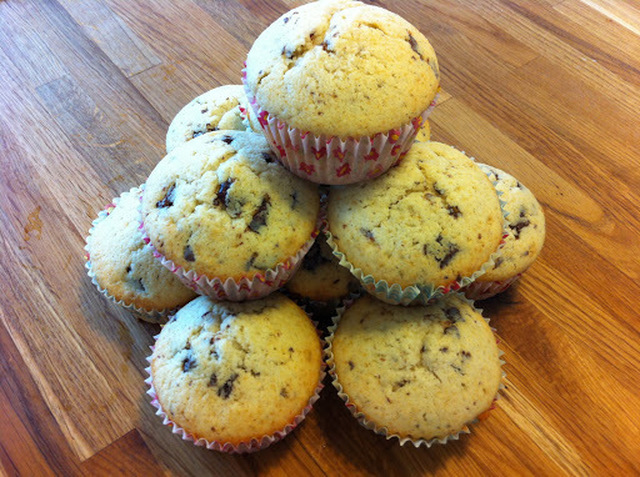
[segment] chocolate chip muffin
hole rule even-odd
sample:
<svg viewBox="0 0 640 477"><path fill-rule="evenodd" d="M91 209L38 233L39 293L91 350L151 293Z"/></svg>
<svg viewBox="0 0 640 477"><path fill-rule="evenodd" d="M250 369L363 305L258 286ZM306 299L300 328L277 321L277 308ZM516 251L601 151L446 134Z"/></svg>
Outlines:
<svg viewBox="0 0 640 477"><path fill-rule="evenodd" d="M352 412L364 426L388 437L398 437L401 443L411 442L417 446L423 444L429 445L436 440L443 442L467 430L467 425L492 406L501 385L502 376L500 354L492 330L477 309L459 293L452 293L427 306L401 307L383 303L369 296L362 297L344 312L333 335L329 337L328 364L339 394Z"/></svg>
<svg viewBox="0 0 640 477"><path fill-rule="evenodd" d="M326 0L303 5L285 14L266 29L255 41L247 57L244 81L248 98L276 152L293 172L315 182L330 184L352 183L379 175L394 163L409 148L426 117L439 88L439 69L434 50L427 39L412 25L396 14L379 7L348 0Z"/></svg>
<svg viewBox="0 0 640 477"><path fill-rule="evenodd" d="M239 300L263 296L285 283L312 244L317 232L319 209L319 194L316 186L292 175L276 162L263 136L252 132L236 131L219 131L200 136L173 150L153 170L146 183L142 204L142 217L146 234L162 260L186 282L195 285L200 292L221 299Z"/></svg>
<svg viewBox="0 0 640 477"><path fill-rule="evenodd" d="M416 142L403 161L384 175L372 181L331 189L328 202L328 220L329 242L341 259L341 263L349 268L369 292L386 301L405 304L426 303L430 298L467 284L480 274L492 263L492 256L499 248L503 234L503 214L496 191L488 177L472 160L451 146L431 141Z"/></svg>
<svg viewBox="0 0 640 477"><path fill-rule="evenodd" d="M145 244L139 225L139 204L141 193L140 188L136 187L116 198L94 221L86 241L87 260L86 267L93 282L103 294L117 303L133 311L138 318L151 322L164 322L170 312L183 305L196 296L195 292L183 284L177 277L155 260L152 248Z"/></svg>
<svg viewBox="0 0 640 477"><path fill-rule="evenodd" d="M301 265L285 286L291 297L309 313L322 329L326 329L339 306L343 305L344 300L356 297L360 290L360 285L357 279L350 273L348 269L340 265L326 241L324 234L320 234L304 259Z"/></svg>
<svg viewBox="0 0 640 477"><path fill-rule="evenodd" d="M500 256L490 268L473 283L465 288L465 294L472 299L485 299L506 290L512 284L531 266L541 252L545 238L545 218L542 208L532 192L513 176L497 168L484 164L478 164L481 169L487 173L490 178L496 185L496 189L502 194L501 199L506 202L505 209L508 214L505 243Z"/></svg>
<svg viewBox="0 0 640 477"><path fill-rule="evenodd" d="M157 339L150 361L150 382L156 399L154 403L176 428L181 429L185 437L214 449L235 452L244 452L260 449L281 438L301 421L317 398L323 373L321 342L312 323L300 308L281 294L275 293L265 299L240 303L216 302L207 297L199 297L180 310L163 328Z"/></svg>
<svg viewBox="0 0 640 477"><path fill-rule="evenodd" d="M195 98L181 109L170 123L166 138L166 149L168 153L181 144L208 132L222 130L251 130L251 125L244 119L242 111L248 108L246 96L242 85L225 85L213 89Z"/></svg>

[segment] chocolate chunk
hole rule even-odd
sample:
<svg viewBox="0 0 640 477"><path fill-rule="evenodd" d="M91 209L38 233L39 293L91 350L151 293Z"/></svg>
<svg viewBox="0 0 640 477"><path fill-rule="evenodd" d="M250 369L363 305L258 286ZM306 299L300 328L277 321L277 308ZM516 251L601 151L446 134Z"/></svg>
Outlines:
<svg viewBox="0 0 640 477"><path fill-rule="evenodd" d="M208 387L212 387L217 386L217 383L218 379L216 373L212 373L212 374L209 381L207 385Z"/></svg>
<svg viewBox="0 0 640 477"><path fill-rule="evenodd" d="M436 242L442 245L443 237L441 234L438 234L437 239L436 237Z"/></svg>
<svg viewBox="0 0 640 477"><path fill-rule="evenodd" d="M257 377L261 375L261 373L252 369L251 368L250 372L252 376Z"/></svg>
<svg viewBox="0 0 640 477"><path fill-rule="evenodd" d="M276 160L275 156L271 153L267 152L262 152L261 157L268 163L272 163L276 161Z"/></svg>
<svg viewBox="0 0 640 477"><path fill-rule="evenodd" d="M530 225L530 221L529 220L525 220L519 222L514 225L509 224L509 228L513 230L514 237L517 241L520 237L520 234L522 229Z"/></svg>
<svg viewBox="0 0 640 477"><path fill-rule="evenodd" d="M458 338L460 338L460 334L459 330L456 325L450 324L450 323L445 326L443 333L446 335L454 335Z"/></svg>
<svg viewBox="0 0 640 477"><path fill-rule="evenodd" d="M131 272L132 270L131 264L129 264L126 268L126 272L127 274Z"/></svg>
<svg viewBox="0 0 640 477"><path fill-rule="evenodd" d="M471 353L468 351L463 350L463 351L460 352L460 356L461 355L463 359L467 359L471 358Z"/></svg>
<svg viewBox="0 0 640 477"><path fill-rule="evenodd" d="M184 249L183 256L185 260L189 262L193 262L195 261L195 257L190 245L188 244L187 244Z"/></svg>
<svg viewBox="0 0 640 477"><path fill-rule="evenodd" d="M187 350L191 349L191 344L189 339L187 339L185 346L185 348L183 349Z"/></svg>
<svg viewBox="0 0 640 477"><path fill-rule="evenodd" d="M438 351L445 353L443 352L447 352L448 351L448 347L443 347Z"/></svg>
<svg viewBox="0 0 640 477"><path fill-rule="evenodd" d="M375 238L373 233L371 230L363 228L360 228L360 232L367 238L371 241L374 242L375 242Z"/></svg>
<svg viewBox="0 0 640 477"><path fill-rule="evenodd" d="M168 189L165 194L164 198L157 202L156 205L157 208L162 208L169 207L173 205L174 196L175 192L175 184L172 184Z"/></svg>
<svg viewBox="0 0 640 477"><path fill-rule="evenodd" d="M208 107L204 107L204 108L200 110L201 114L203 114L207 112L208 112Z"/></svg>
<svg viewBox="0 0 640 477"><path fill-rule="evenodd" d="M201 136L206 132L202 131L194 131L192 138L195 138Z"/></svg>
<svg viewBox="0 0 640 477"><path fill-rule="evenodd" d="M231 144L234 138L231 136L227 135L223 135L220 139L221 141L226 143L227 144Z"/></svg>
<svg viewBox="0 0 640 477"><path fill-rule="evenodd" d="M465 374L462 370L462 368L456 365L452 364L450 365L458 374L465 375Z"/></svg>
<svg viewBox="0 0 640 477"><path fill-rule="evenodd" d="M222 387L218 388L218 393L217 391L218 396L223 398L224 399L228 399L230 395L233 390L234 385L234 381L238 378L238 374L233 374L223 385Z"/></svg>
<svg viewBox="0 0 640 477"><path fill-rule="evenodd" d="M418 49L418 44L417 42L410 32L409 33L409 37L407 41L408 41L410 45L412 50L417 53L420 58L420 59L424 61L424 58Z"/></svg>
<svg viewBox="0 0 640 477"><path fill-rule="evenodd" d="M206 127L206 132L218 131L219 129L218 127L213 125L214 124L207 124Z"/></svg>
<svg viewBox="0 0 640 477"><path fill-rule="evenodd" d="M219 206L224 205L226 208L229 204L228 190L235 181L235 179L229 178L220 184L216 197L213 201L213 206Z"/></svg>
<svg viewBox="0 0 640 477"><path fill-rule="evenodd" d="M282 388L280 392L280 395L284 398L288 398L288 393L286 389L287 388Z"/></svg>
<svg viewBox="0 0 640 477"><path fill-rule="evenodd" d="M496 269L501 266L501 265L504 261L503 257L498 257L495 261L494 265L494 269Z"/></svg>
<svg viewBox="0 0 640 477"><path fill-rule="evenodd" d="M185 358L182 363L182 368L183 372L187 372L196 367L197 366L197 362L190 353Z"/></svg>
<svg viewBox="0 0 640 477"><path fill-rule="evenodd" d="M397 389L397 388L401 388L410 383L410 381L406 379L402 379L401 381L395 383L394 387Z"/></svg>
<svg viewBox="0 0 640 477"><path fill-rule="evenodd" d="M351 370L353 370L355 366L355 365L350 359L348 362L350 369Z"/></svg>
<svg viewBox="0 0 640 477"><path fill-rule="evenodd" d="M251 256L249 260L246 262L245 266L245 270L248 271L254 266L255 259L258 257L258 253L254 252Z"/></svg>
<svg viewBox="0 0 640 477"><path fill-rule="evenodd" d="M248 228L254 232L259 233L260 228L266 225L267 218L268 214L268 210L270 205L270 197L267 193L263 198L262 202L257 210L254 214Z"/></svg>
<svg viewBox="0 0 640 477"><path fill-rule="evenodd" d="M284 17L283 22L284 23L286 24L290 19L289 17Z"/></svg>
<svg viewBox="0 0 640 477"><path fill-rule="evenodd" d="M435 184L434 182L433 186L434 190L437 194L441 196L445 194L445 191L443 189L439 189L436 182Z"/></svg>
<svg viewBox="0 0 640 477"><path fill-rule="evenodd" d="M449 249L447 253L439 262L440 269L442 269L448 265L455 255L459 252L459 248L455 245L450 243L449 248Z"/></svg>
<svg viewBox="0 0 640 477"><path fill-rule="evenodd" d="M465 321L462 317L460 312L458 308L454 307L449 307L444 310L444 312L446 316L450 321L454 323L460 321Z"/></svg>
<svg viewBox="0 0 640 477"><path fill-rule="evenodd" d="M455 206L447 205L447 209L449 213L450 216L452 216L457 219L458 217L462 215L462 213L457 206Z"/></svg>

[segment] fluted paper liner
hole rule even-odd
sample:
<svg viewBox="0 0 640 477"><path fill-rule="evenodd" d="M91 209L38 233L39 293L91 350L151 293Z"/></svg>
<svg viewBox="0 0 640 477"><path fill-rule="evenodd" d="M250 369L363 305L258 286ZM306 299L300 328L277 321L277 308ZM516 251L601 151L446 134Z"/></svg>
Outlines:
<svg viewBox="0 0 640 477"><path fill-rule="evenodd" d="M398 439L400 445L403 446L408 443L416 448L423 446L429 448L436 443L443 444L453 440L458 440L461 434L471 434L469 427L486 418L488 413L495 408L496 402L500 397L500 391L506 388L504 384L506 374L502 367L505 363L503 359L499 359L502 375L498 390L489 408L467 423L459 431L444 437L438 437L430 439L416 439L389 432L388 428L384 426L378 426L375 422L368 420L363 412L359 411L357 406L352 402L340 383L336 368L332 347L336 329L343 314L350 306L346 306L339 309L333 319L333 325L328 330L329 334L326 339L325 358L332 384L354 418L365 428L385 437L387 440ZM482 309L476 308L473 302L461 295L464 301L468 303L478 312L482 315ZM498 357L504 356L504 352L498 348ZM483 316L484 320L489 324L489 319ZM491 329L495 337L495 328ZM497 336L496 343L500 343Z"/></svg>
<svg viewBox="0 0 640 477"><path fill-rule="evenodd" d="M146 392L151 398L151 404L156 410L156 415L161 417L164 425L170 426L172 433L179 435L183 440L192 442L196 446L201 446L211 450L233 454L252 453L264 449L281 440L298 426L312 409L314 404L320 397L320 393L324 386L323 381L326 374L325 369L325 365L323 362L317 386L307 404L303 409L300 414L296 415L291 423L287 424L284 428L272 434L253 438L249 441L235 445L229 442L211 441L204 438L195 436L170 419L160 404L156 391L154 387L151 366L144 368L148 375L145 381L149 388ZM146 358L149 365L152 360L152 355ZM160 335L159 334L154 337L154 344ZM150 346L153 355L155 346Z"/></svg>
<svg viewBox="0 0 640 477"><path fill-rule="evenodd" d="M320 184L343 185L372 179L382 174L401 160L412 145L418 132L437 103L437 95L423 112L406 124L390 130L369 136L341 138L335 136L319 135L290 126L261 107L257 102L246 82L246 72L243 68L242 77L246 95L253 112L263 129L264 134L282 164L293 173L307 180Z"/></svg>
<svg viewBox="0 0 640 477"><path fill-rule="evenodd" d="M112 302L132 312L137 319L156 324L166 322L169 315L173 314L179 307L161 309L159 310L148 310L137 306L132 303L129 304L122 300L117 299L105 289L101 287L96 278L95 273L92 268L89 245L85 243L85 267L92 283L95 285L99 292ZM105 206L103 210L99 212L98 217L92 221L91 227L89 231L89 237L93 232L94 228L107 217L115 208L121 198L115 197L113 202ZM134 187L125 193L132 194L137 194L142 189L139 187Z"/></svg>
<svg viewBox="0 0 640 477"><path fill-rule="evenodd" d="M448 293L458 291L472 283L494 266L496 259L500 256L508 234L506 230L508 223L506 219L508 213L505 208L506 203L501 199L502 193L496 190L499 200L503 221L503 234L501 240L496 249L490 256L488 260L469 276L461 278L448 284L435 287L433 284L416 284L404 287L396 283L390 283L383 279L378 280L371 274L365 274L362 269L355 267L339 249L328 227L324 226L328 244L332 249L334 254L339 260L340 265L347 267L360 282L366 291L380 300L390 304L399 305L424 305L435 299Z"/></svg>
<svg viewBox="0 0 640 477"><path fill-rule="evenodd" d="M514 276L504 280L488 281L475 281L467 286L462 290L467 298L474 300L484 300L492 297L507 290L514 283L519 280L523 272L515 275Z"/></svg>

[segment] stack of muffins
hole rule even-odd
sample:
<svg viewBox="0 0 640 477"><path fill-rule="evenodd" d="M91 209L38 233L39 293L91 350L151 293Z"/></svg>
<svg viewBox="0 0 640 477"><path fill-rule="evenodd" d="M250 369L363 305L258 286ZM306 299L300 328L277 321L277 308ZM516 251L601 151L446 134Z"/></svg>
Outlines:
<svg viewBox="0 0 640 477"><path fill-rule="evenodd" d="M143 185L121 195L95 219L87 239L87 269L100 292L145 320L164 324L151 354L148 382L153 405L175 432L199 445L226 452L249 452L262 449L285 436L302 420L319 396L326 362L337 392L362 426L417 446L454 439L494 404L503 375L495 336L472 300L487 298L508 288L535 260L544 242L544 215L532 193L513 177L493 167L478 164L452 146L430 141L427 117L434 106L439 88L439 66L432 46L416 28L394 13L355 1L325 0L298 7L279 18L257 38L247 57L241 85L221 86L196 98L178 113L167 130L167 152ZM311 312L333 319L329 326L311 322ZM328 334L324 361L320 329Z"/></svg>

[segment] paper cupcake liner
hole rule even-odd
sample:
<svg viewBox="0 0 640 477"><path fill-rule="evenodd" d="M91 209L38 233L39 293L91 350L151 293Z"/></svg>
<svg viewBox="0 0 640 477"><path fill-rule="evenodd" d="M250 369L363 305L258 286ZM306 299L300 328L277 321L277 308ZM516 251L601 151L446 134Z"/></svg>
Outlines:
<svg viewBox="0 0 640 477"><path fill-rule="evenodd" d="M378 133L372 136L354 137L343 139L334 136L318 135L292 127L260 107L246 83L246 72L243 68L242 77L248 101L272 148L284 166L297 176L319 184L344 185L372 179L380 175L402 159L413 143L419 131L437 103L437 94L427 109L408 123L390 131Z"/></svg>
<svg viewBox="0 0 640 477"><path fill-rule="evenodd" d="M437 286L430 284L417 284L404 287L396 283L390 283L383 279L378 280L371 274L365 274L362 269L356 267L349 261L344 253L340 251L329 229L328 224L323 224L328 243L332 249L334 254L339 260L340 265L345 266L360 282L362 286L366 291L380 300L390 304L399 305L424 305L435 299L448 293L458 291L472 283L479 277L484 274L495 265L495 260L501 256L503 247L508 234L507 229L508 223L506 218L508 214L505 208L506 202L501 199L502 192L496 190L501 210L503 222L503 232L501 240L496 250L490 255L489 259L470 275L445 285Z"/></svg>
<svg viewBox="0 0 640 477"><path fill-rule="evenodd" d="M323 214L321 210L318 217L316 226L310 237L298 251L295 255L278 264L273 268L269 268L263 273L258 273L253 276L245 276L237 280L230 277L225 279L218 277L211 277L188 270L164 256L152 243L145 229L141 212L140 217L140 227L146 244L152 248L154 256L160 263L171 271L187 286L202 295L206 295L215 300L222 301L242 301L263 298L284 285L293 275L302 262L304 257L313 244L320 231L323 221Z"/></svg>
<svg viewBox="0 0 640 477"><path fill-rule="evenodd" d="M130 311L137 318L143 321L156 324L161 324L167 321L168 317L180 307L166 308L158 310L149 310L139 307L132 303L128 303L120 299L115 298L108 290L101 287L97 280L95 273L92 267L89 244L86 243L84 248L85 252L85 267L92 282L99 292L112 302ZM105 206L103 210L99 212L98 217L92 221L91 227L89 231L89 236L91 236L95 227L101 222L109 216L112 211L116 208L120 198L116 197L113 202ZM124 193L133 194L139 194L140 187L134 187Z"/></svg>
<svg viewBox="0 0 640 477"><path fill-rule="evenodd" d="M334 335L343 314L351 306L349 305L338 310L336 315L333 319L333 325L329 327L326 340L325 358L332 384L347 408L360 425L377 434L384 436L387 440L398 439L400 445L411 444L416 448L423 446L428 448L437 443L442 444L459 439L460 435L472 433L469 427L487 418L491 410L495 409L496 403L500 398L500 391L505 389L504 382L506 378L506 374L502 366L507 363L503 360L499 360L502 374L498 390L489 408L467 423L459 430L447 436L428 439L414 439L389 432L388 428L384 426L379 426L374 422L368 419L364 413L358 410L357 405L351 401L350 397L344 390L337 375L335 361L332 348ZM462 295L463 299L482 315L482 309L476 308L471 300L467 299ZM504 352L498 348L498 357L504 356ZM484 320L489 324L489 319L483 316ZM499 344L499 340L496 336L496 343ZM495 329L491 328L495 336Z"/></svg>
<svg viewBox="0 0 640 477"><path fill-rule="evenodd" d="M518 274L505 280L495 281L476 281L468 285L462 291L468 299L475 300L482 300L490 298L505 291L521 277L522 273Z"/></svg>
<svg viewBox="0 0 640 477"><path fill-rule="evenodd" d="M305 419L307 415L312 409L314 404L320 397L320 393L324 386L323 381L326 375L325 368L325 364L323 363L317 386L304 409L294 417L293 421L280 430L272 434L254 438L249 441L235 445L228 442L212 441L193 435L169 418L159 401L153 382L151 366L144 368L148 375L145 381L149 388L146 392L151 398L151 404L156 410L155 414L161 417L163 424L171 427L172 433L179 435L183 440L192 442L196 446L200 446L205 447L210 450L233 454L253 453L266 448L282 439L291 432ZM147 362L151 363L152 355L146 358ZM159 335L155 335L153 340L157 340ZM155 346L150 346L152 354Z"/></svg>

